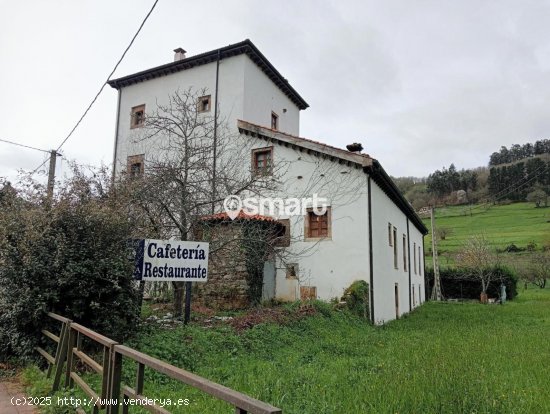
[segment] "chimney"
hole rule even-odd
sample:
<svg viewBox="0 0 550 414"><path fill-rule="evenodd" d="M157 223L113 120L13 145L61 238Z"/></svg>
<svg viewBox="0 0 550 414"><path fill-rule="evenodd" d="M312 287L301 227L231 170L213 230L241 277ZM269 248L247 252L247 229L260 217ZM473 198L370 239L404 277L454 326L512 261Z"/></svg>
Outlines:
<svg viewBox="0 0 550 414"><path fill-rule="evenodd" d="M177 61L182 60L186 58L186 51L182 48L181 47L179 48L174 49L175 54L174 57L174 61Z"/></svg>
<svg viewBox="0 0 550 414"><path fill-rule="evenodd" d="M363 147L361 143L353 143L346 146L346 147L350 152L359 153L363 150Z"/></svg>

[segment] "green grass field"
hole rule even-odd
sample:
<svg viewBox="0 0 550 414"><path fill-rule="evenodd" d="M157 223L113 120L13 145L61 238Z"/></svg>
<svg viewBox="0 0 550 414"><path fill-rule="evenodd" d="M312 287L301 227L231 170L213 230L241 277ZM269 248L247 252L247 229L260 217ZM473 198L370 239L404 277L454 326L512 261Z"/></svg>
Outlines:
<svg viewBox="0 0 550 414"><path fill-rule="evenodd" d="M475 303L427 303L406 317L381 327L373 327L357 317L335 311L325 304L318 304L318 314L284 325L262 324L238 334L228 326L207 328L197 325L168 329L151 326L144 328L130 344L137 349L279 407L287 414L357 413L550 413L550 291L532 288L521 292L517 299L504 305L482 305ZM230 407L188 387L167 380L164 376L146 371L145 395L152 397L189 398L190 406L169 410L175 413L232 413ZM133 385L134 366L125 365L125 378ZM36 379L36 373L28 369L27 375Z"/></svg>
<svg viewBox="0 0 550 414"><path fill-rule="evenodd" d="M544 246L550 246L550 208L534 208L534 203L513 203L515 204L491 206L488 208L480 206L456 206L436 209L436 228L448 228L453 232L438 244L438 249L442 257L439 261L441 265L454 263L453 257L460 249L468 237L478 234L483 234L495 249L502 249L513 243L520 247L525 248L530 242L534 242L539 250ZM431 233L425 239L425 252L431 251ZM423 219L425 225L430 229L430 219ZM429 266L432 257L427 257L426 262Z"/></svg>

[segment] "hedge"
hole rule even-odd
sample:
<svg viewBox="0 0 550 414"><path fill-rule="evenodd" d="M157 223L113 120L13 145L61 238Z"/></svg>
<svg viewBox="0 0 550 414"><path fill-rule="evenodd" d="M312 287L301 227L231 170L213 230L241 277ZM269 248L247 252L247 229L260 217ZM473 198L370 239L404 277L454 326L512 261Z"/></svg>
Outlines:
<svg viewBox="0 0 550 414"><path fill-rule="evenodd" d="M440 268L440 274L443 296L447 299L475 299L479 300L482 289L481 285L481 281L471 278L467 269L449 268ZM506 287L506 292L507 300L513 300L517 295L517 275L510 269L503 266L496 266L490 269L496 276L492 279L487 292L489 298L500 298L500 286L502 282ZM431 297L431 292L433 285L434 273L432 268L427 268L425 273L427 297Z"/></svg>

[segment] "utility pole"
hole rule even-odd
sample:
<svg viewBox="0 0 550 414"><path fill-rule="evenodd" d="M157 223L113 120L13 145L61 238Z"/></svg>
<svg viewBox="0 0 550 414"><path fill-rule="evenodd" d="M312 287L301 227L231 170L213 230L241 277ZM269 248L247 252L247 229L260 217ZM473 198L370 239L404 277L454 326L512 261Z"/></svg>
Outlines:
<svg viewBox="0 0 550 414"><path fill-rule="evenodd" d="M54 188L55 178L56 159L59 154L58 154L56 150L51 150L50 153L49 172L48 172L47 195L50 200L53 196L53 192Z"/></svg>
<svg viewBox="0 0 550 414"><path fill-rule="evenodd" d="M435 212L432 206L430 210L431 219L432 241L433 266L434 268L434 285L432 291L431 299L437 301L443 300L443 297L441 289L441 283L440 278L438 257L437 246L437 241L435 221Z"/></svg>

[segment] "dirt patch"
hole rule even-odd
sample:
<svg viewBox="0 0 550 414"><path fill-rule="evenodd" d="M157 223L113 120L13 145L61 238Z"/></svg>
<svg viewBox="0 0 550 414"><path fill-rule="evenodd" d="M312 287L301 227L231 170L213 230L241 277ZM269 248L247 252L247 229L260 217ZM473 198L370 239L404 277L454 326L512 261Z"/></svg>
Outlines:
<svg viewBox="0 0 550 414"><path fill-rule="evenodd" d="M302 318L316 314L316 309L312 306L302 306L295 310L291 310L280 307L270 308L263 308L261 307L252 309L242 315L237 316L227 322L239 332L252 328L257 325L264 323L274 323L283 325Z"/></svg>

